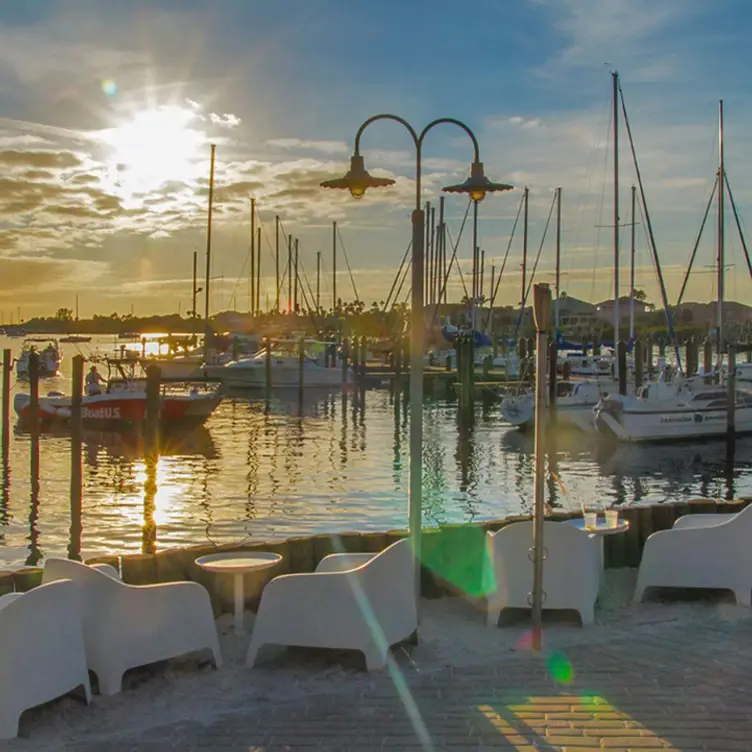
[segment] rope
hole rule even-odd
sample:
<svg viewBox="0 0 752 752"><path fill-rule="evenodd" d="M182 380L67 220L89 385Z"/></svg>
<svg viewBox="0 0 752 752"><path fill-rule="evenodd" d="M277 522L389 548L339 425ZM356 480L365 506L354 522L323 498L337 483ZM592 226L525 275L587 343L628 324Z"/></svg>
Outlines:
<svg viewBox="0 0 752 752"><path fill-rule="evenodd" d="M521 198L517 213L501 267L492 296L489 307L489 312L486 323L486 330L489 328L495 302L502 276L504 272L507 261L516 231L521 213L524 203L524 193Z"/></svg>
<svg viewBox="0 0 752 752"><path fill-rule="evenodd" d="M342 237L339 226L338 224L337 229L337 234L339 238L349 275L355 296L356 302L360 302L360 298L358 294L349 260L345 246Z"/></svg>
<svg viewBox="0 0 752 752"><path fill-rule="evenodd" d="M515 329L514 339L517 339L524 314L525 305L534 282L535 275L550 224L551 219L556 202L556 195L555 193L550 209L536 257L530 278L527 286Z"/></svg>
<svg viewBox="0 0 752 752"><path fill-rule="evenodd" d="M716 177L705 211L696 239L690 258L688 266L677 301L677 307L681 304L695 259L701 239L715 194L718 186L718 180Z"/></svg>

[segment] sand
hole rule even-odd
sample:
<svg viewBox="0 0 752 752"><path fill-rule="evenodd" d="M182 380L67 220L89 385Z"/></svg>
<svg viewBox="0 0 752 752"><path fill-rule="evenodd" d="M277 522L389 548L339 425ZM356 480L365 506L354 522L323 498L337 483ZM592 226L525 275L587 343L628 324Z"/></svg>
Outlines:
<svg viewBox="0 0 752 752"><path fill-rule="evenodd" d="M0 742L0 748L45 752L82 741L101 743L103 749L121 736L141 733L149 729L186 720L209 722L236 709L250 713L278 700L289 700L318 693L335 694L362 691L379 678L365 673L363 657L358 653L269 647L262 650L256 668L246 669L244 662L249 636L235 636L231 614L217 620L224 665L216 671L205 656L191 656L132 671L125 675L123 692L113 697L95 696L91 706L69 696L24 713L19 738L7 743ZM419 645L394 648L393 658L404 675L429 675L450 666L472 666L516 656L530 650L530 619L492 629L486 626L482 602L458 597L423 601ZM680 622L688 625L719 614L731 619L750 619L750 611L722 597L631 603L637 570L607 570L594 625L582 628L575 619L559 619L545 627L545 651L564 650L569 646L629 638L635 640L665 625ZM252 628L253 614L246 613L246 626Z"/></svg>

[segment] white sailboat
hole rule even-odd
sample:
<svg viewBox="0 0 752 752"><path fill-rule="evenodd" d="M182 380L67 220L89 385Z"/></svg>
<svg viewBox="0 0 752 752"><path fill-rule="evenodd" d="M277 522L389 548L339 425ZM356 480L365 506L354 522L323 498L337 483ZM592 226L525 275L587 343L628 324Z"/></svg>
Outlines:
<svg viewBox="0 0 752 752"><path fill-rule="evenodd" d="M599 433L608 434L622 441L637 442L726 436L728 432L728 390L722 385L724 374L722 359L724 342L723 333L724 272L725 268L724 227L723 101L719 108L718 230L717 236L718 246L717 260L718 290L717 319L718 349L718 361L716 369L721 385L707 385L702 374L688 379L680 377L671 383L666 381L642 387L634 397L610 397L600 402L594 411L596 427ZM736 433L752 433L752 393L737 389L734 393L734 428Z"/></svg>

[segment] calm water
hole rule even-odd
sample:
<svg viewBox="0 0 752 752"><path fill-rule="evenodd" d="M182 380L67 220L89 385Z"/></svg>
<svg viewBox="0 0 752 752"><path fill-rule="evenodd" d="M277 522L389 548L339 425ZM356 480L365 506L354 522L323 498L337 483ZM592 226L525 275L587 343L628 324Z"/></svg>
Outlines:
<svg viewBox="0 0 752 752"><path fill-rule="evenodd" d="M70 440L65 436L43 436L40 442L38 492L30 477L30 437L14 431L8 465L2 467L2 494L0 498L0 567L36 562L48 555L141 552L209 541L225 542L344 530L383 530L406 526L408 478L408 417L406 396L381 390L309 394L300 410L296 394L266 403L262 399L227 398L204 428L166 446L156 463L146 463L138 445L114 435L86 436L83 453L83 519L70 519ZM477 404L473 426L459 425L455 402L426 400L424 431L424 514L427 525L496 518L530 509L533 489L532 439L503 424L496 403ZM729 462L724 443L674 446L605 448L586 436L560 437L548 463L561 482L549 477L549 503L578 509L581 501L615 503L667 500L691 496L732 496L752 493L752 438L737 442L735 458ZM67 345L63 378L44 382L40 392L68 387L67 371L77 346ZM20 340L0 340L0 346L20 350ZM113 338L100 338L99 345L113 347ZM86 355L94 346L80 346Z"/></svg>

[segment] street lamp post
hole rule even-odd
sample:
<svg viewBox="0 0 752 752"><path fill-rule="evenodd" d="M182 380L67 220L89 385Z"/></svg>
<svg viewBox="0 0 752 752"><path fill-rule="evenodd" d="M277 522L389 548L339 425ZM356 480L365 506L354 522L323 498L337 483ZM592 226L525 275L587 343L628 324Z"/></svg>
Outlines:
<svg viewBox="0 0 752 752"><path fill-rule="evenodd" d="M421 207L422 148L425 137L434 127L443 124L456 125L467 133L473 144L474 156L469 177L463 183L445 187L443 191L468 194L476 204L489 192L510 190L512 186L490 181L484 174L483 165L479 159L479 149L476 137L467 125L453 118L441 118L434 120L424 127L420 134L403 118L390 114L378 114L367 119L357 130L349 170L343 177L322 182L321 186L327 188L347 189L354 198L361 199L368 188L385 187L396 183L391 179L372 176L366 170L360 148L361 135L369 125L380 120L392 120L404 126L412 138L416 153L415 170L415 208L412 214L412 271L410 359L410 434L409 439L410 457L409 506L409 530L413 554L413 569L416 597L420 596L420 565L422 521L422 447L424 320L424 234L425 214Z"/></svg>

